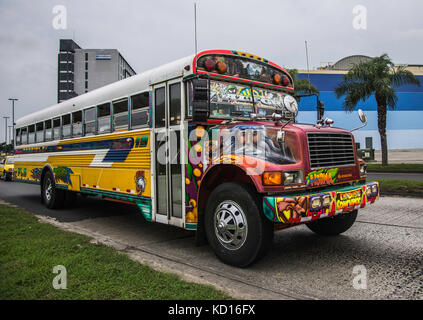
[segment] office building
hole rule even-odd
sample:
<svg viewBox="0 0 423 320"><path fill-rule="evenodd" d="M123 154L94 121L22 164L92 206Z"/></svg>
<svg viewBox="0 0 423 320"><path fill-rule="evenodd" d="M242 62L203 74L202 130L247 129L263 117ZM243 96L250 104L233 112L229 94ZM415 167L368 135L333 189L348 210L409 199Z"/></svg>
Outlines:
<svg viewBox="0 0 423 320"><path fill-rule="evenodd" d="M61 39L58 57L58 102L60 102L85 93L136 74L133 69L116 49L83 49L71 39Z"/></svg>

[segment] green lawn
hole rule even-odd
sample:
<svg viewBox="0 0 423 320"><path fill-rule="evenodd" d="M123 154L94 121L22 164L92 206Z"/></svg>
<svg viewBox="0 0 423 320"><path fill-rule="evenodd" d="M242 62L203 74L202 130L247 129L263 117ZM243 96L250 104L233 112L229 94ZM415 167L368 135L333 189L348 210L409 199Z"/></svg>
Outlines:
<svg viewBox="0 0 423 320"><path fill-rule="evenodd" d="M371 172L418 172L423 173L423 164L406 164L402 163L404 164L390 164L386 166L382 166L381 164L367 164L368 171Z"/></svg>
<svg viewBox="0 0 423 320"><path fill-rule="evenodd" d="M175 275L158 272L149 267L133 261L124 254L111 248L90 243L91 239L85 236L63 231L51 225L38 222L34 216L20 209L0 205L0 299L178 299L230 299L227 295L209 286L185 282ZM55 265L64 265L67 270L67 289L57 290L53 289L52 281L57 275L52 272Z"/></svg>
<svg viewBox="0 0 423 320"><path fill-rule="evenodd" d="M392 194L396 193L401 194L407 194L407 193L417 195L421 194L421 197L423 197L423 181L405 180L397 180L381 179L379 180L382 196L384 193L388 194Z"/></svg>

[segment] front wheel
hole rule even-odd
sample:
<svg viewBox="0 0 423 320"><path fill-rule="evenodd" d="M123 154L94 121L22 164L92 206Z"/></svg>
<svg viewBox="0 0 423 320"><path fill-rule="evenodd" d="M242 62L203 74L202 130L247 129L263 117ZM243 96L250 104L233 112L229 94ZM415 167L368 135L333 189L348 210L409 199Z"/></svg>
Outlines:
<svg viewBox="0 0 423 320"><path fill-rule="evenodd" d="M354 211L327 218L319 219L312 222L305 224L308 228L317 234L327 236L335 236L340 234L346 231L351 228L355 221L359 210L354 210Z"/></svg>
<svg viewBox="0 0 423 320"><path fill-rule="evenodd" d="M273 240L273 224L263 216L261 208L254 195L245 184L233 183L225 183L214 189L209 198L205 211L205 229L207 238L217 257L224 262L228 264L240 267L245 267L251 264L265 254Z"/></svg>

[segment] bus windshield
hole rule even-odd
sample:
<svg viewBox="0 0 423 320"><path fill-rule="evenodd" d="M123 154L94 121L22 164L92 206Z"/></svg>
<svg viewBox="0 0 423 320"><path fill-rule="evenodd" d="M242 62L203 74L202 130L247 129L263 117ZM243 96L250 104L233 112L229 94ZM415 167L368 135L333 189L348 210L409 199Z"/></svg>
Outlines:
<svg viewBox="0 0 423 320"><path fill-rule="evenodd" d="M210 80L210 117L226 119L231 118L243 118L250 119L250 114L255 113L262 116L270 115L274 113L285 114L286 110L283 103L284 94L279 91L225 82Z"/></svg>

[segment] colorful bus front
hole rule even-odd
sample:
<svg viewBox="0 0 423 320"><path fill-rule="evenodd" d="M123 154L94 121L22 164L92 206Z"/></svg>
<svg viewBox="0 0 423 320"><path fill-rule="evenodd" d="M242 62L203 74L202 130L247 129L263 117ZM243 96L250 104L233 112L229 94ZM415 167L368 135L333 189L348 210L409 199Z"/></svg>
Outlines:
<svg viewBox="0 0 423 320"><path fill-rule="evenodd" d="M363 161L357 157L353 135L347 130L332 127L332 121L322 121L317 124L298 124L295 119L298 111L293 82L288 72L265 59L249 54L232 51L202 52L194 59L193 74L185 79L187 90L187 115L190 119L188 123L187 142L190 151L186 168L186 192L188 203L186 217L197 223L198 238L204 235L220 259L227 263L245 267L264 255L271 242L273 231L305 223L314 232L324 235L337 235L349 229L355 221L358 209L374 202L379 197L379 186L377 182L366 182L366 167Z"/></svg>

